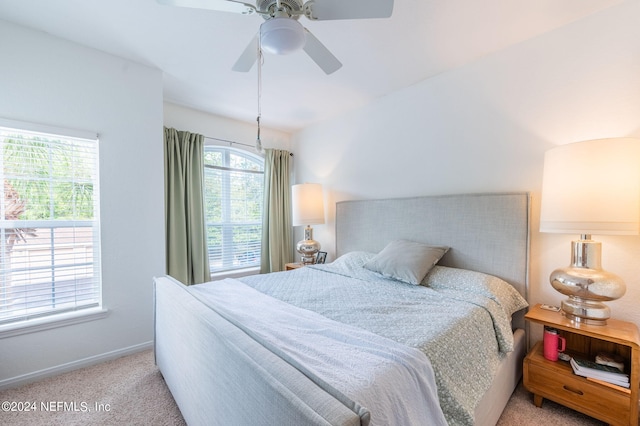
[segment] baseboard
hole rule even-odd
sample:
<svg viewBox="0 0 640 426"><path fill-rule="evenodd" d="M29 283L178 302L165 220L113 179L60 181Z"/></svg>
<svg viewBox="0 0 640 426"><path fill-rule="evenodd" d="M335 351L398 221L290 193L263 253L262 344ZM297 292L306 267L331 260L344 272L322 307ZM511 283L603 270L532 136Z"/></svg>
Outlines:
<svg viewBox="0 0 640 426"><path fill-rule="evenodd" d="M26 374L6 379L0 381L0 391L11 388L20 386L61 374L78 369L94 365L146 350L153 348L153 341L147 342L89 357L52 367Z"/></svg>

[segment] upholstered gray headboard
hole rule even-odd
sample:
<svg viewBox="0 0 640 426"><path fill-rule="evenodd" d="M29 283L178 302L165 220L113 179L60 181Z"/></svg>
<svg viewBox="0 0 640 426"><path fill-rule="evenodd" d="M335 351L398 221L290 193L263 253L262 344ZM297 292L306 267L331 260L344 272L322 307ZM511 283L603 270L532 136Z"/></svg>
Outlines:
<svg viewBox="0 0 640 426"><path fill-rule="evenodd" d="M353 251L379 252L389 242L396 239L405 239L435 245L444 245L451 248L439 263L446 266L475 270L497 276L511 284L528 300L529 230L530 198L528 193L490 193L434 196L394 199L342 201L336 204L336 256ZM524 328L524 321L520 316L514 319L514 326Z"/></svg>

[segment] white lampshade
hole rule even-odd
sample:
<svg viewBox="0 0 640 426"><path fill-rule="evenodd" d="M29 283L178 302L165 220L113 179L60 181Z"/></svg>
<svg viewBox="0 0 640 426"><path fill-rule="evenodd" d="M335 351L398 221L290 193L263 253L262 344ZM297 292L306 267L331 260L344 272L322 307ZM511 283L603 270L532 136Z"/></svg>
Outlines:
<svg viewBox="0 0 640 426"><path fill-rule="evenodd" d="M314 183L305 183L292 186L292 218L293 226L299 226L319 224L324 224L324 206L322 185Z"/></svg>
<svg viewBox="0 0 640 426"><path fill-rule="evenodd" d="M580 235L580 239L572 241L570 265L553 271L550 276L550 282L554 289L569 297L561 303L563 314L572 320L595 325L604 325L610 316L610 308L602 302L618 299L624 295L626 286L622 278L603 269L601 263L601 243L591 239L591 234L630 235L639 234L640 212L640 140L628 138L585 141L556 147L545 154L540 226L540 232L571 233Z"/></svg>
<svg viewBox="0 0 640 426"><path fill-rule="evenodd" d="M541 207L540 232L581 234L631 235L640 233L640 139L628 138L594 140L563 145L550 150L545 155Z"/></svg>
<svg viewBox="0 0 640 426"><path fill-rule="evenodd" d="M267 20L262 24L260 29L261 35L260 40L261 48L266 51L275 54L282 55L291 53L300 49L306 44L306 37L304 29L298 21L290 18L278 17Z"/></svg>

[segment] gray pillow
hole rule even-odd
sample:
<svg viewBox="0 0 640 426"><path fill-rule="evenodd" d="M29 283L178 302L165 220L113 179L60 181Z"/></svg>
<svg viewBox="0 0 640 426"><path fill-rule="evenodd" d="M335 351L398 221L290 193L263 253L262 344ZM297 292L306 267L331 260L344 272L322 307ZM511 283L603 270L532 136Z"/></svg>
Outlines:
<svg viewBox="0 0 640 426"><path fill-rule="evenodd" d="M419 285L429 271L442 257L448 251L449 247L440 247L430 246L416 242L404 240L397 240L390 243L379 253L372 259L365 264L364 268L378 273L386 277L412 284Z"/></svg>

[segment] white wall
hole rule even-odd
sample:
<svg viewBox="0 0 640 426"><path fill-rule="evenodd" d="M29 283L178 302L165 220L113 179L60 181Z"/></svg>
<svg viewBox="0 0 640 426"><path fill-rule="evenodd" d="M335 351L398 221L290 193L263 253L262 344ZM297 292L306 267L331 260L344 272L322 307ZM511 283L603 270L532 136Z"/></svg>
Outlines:
<svg viewBox="0 0 640 426"><path fill-rule="evenodd" d="M257 124L251 124L207 113L171 103L165 102L164 107L164 125L178 130L201 134L208 137L234 141L250 146L234 145L234 147L254 152L257 134ZM261 141L264 148L291 150L289 133L261 127Z"/></svg>
<svg viewBox="0 0 640 426"><path fill-rule="evenodd" d="M381 99L369 106L328 122L307 128L293 135L296 158L296 181L324 183L329 223L314 226L314 236L332 256L334 248L334 203L343 199L379 198L456 193L507 191L531 191L533 198L533 207L530 302L558 304L564 297L551 288L547 278L553 269L570 264L570 240L575 236L538 233L539 203L544 152L555 145L597 138L625 136L640 137L640 53L640 2L629 1L532 40L525 42ZM640 261L640 236L628 237L597 237L603 244L603 267L625 278L628 289L624 298L610 303L614 317L633 321L640 326Z"/></svg>
<svg viewBox="0 0 640 426"><path fill-rule="evenodd" d="M0 117L9 119L98 132L100 141L101 229L102 245L103 301L110 314L103 319L18 336L0 339L0 387L88 364L150 346L153 337L152 276L165 273L164 247L162 113L162 75L159 71L33 31L0 21Z"/></svg>

